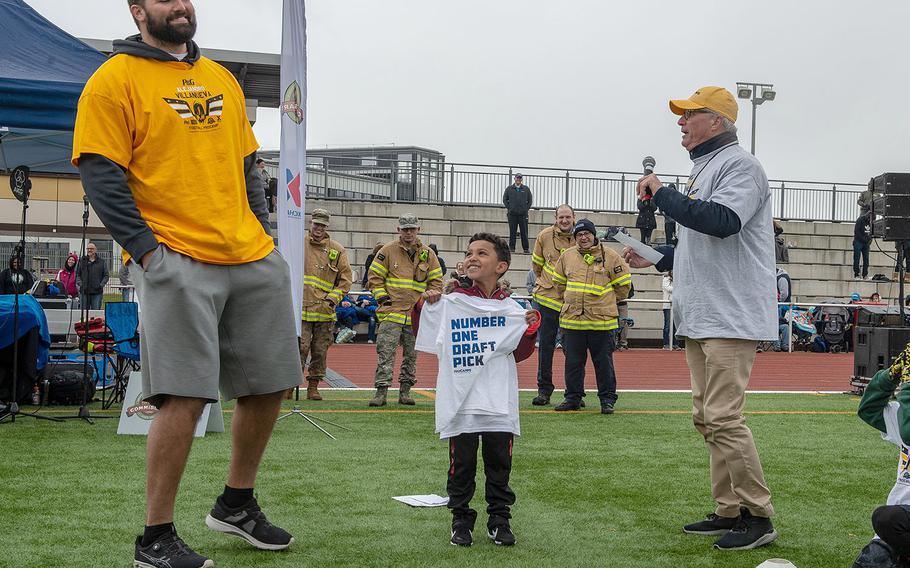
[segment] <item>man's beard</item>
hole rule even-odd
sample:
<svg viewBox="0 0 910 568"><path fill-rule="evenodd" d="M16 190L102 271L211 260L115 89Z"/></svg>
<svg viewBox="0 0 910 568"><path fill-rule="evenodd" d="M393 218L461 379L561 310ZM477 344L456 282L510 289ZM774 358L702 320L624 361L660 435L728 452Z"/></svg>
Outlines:
<svg viewBox="0 0 910 568"><path fill-rule="evenodd" d="M147 22L147 30L150 35L163 43L176 45L185 44L194 37L196 29L196 18L188 13L182 16L188 20L188 24L171 25L166 19L156 20L150 17Z"/></svg>

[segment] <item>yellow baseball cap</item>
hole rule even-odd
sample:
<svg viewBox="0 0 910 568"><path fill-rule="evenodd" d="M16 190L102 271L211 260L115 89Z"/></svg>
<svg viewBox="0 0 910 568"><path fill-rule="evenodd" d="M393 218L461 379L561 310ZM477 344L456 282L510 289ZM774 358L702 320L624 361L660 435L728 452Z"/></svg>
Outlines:
<svg viewBox="0 0 910 568"><path fill-rule="evenodd" d="M717 113L735 123L738 112L738 105L732 93L725 88L714 86L706 86L700 88L691 96L687 99L669 101L670 111L677 115L683 115L687 110L708 109Z"/></svg>

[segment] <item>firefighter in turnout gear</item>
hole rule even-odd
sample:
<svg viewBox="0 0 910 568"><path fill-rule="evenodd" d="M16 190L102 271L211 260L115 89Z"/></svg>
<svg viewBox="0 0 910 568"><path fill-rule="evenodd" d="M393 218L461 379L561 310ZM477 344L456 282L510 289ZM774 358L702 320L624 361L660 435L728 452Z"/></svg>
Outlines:
<svg viewBox="0 0 910 568"><path fill-rule="evenodd" d="M539 331L538 368L537 384L538 394L531 403L536 406L548 405L554 388L552 377L552 363L559 330L559 316L562 306L561 292L555 287L552 277L556 263L562 253L575 245L575 240L572 230L575 223L574 209L564 203L555 210L555 224L542 230L537 236L532 257L532 268L536 277L533 297L541 315L541 323Z"/></svg>
<svg viewBox="0 0 910 568"><path fill-rule="evenodd" d="M345 248L337 242L331 239L327 231L330 221L330 214L325 209L316 209L312 212L310 228L305 237L304 248L304 294L301 333L299 344L301 364L305 369L308 355L310 360L307 382L307 400L323 400L318 391L318 383L325 378L326 357L329 346L333 343L333 330L335 319L335 307L352 286L352 272Z"/></svg>
<svg viewBox="0 0 910 568"><path fill-rule="evenodd" d="M615 372L612 357L615 346L615 333L618 328L618 311L616 303L628 296L631 284L631 277L628 266L618 254L597 240L595 226L589 219L581 219L575 225L573 231L577 244L561 255L551 276L556 288L561 292L563 302L559 322L564 331L563 346L566 361L565 370L565 401L555 407L557 411L579 410L584 394L585 366L589 350L593 360L602 414L612 414L617 397Z"/></svg>
<svg viewBox="0 0 910 568"><path fill-rule="evenodd" d="M415 338L411 329L411 311L424 291L442 291L442 270L435 254L430 248L422 244L418 237L420 226L418 217L413 214L402 214L398 220L398 239L383 246L376 254L369 270L368 287L379 305L376 315L379 322L376 343L378 357L375 378L376 393L368 406L382 406L386 404L387 391L392 382L393 368L397 346L401 343L403 350L403 359L399 374L399 404L414 405L409 391L415 382L416 362Z"/></svg>

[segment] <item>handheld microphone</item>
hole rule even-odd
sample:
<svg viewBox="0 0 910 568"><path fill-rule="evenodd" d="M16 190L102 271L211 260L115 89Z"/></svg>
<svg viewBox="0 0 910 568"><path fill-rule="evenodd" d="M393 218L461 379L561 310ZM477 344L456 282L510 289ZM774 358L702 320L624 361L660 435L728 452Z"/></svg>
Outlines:
<svg viewBox="0 0 910 568"><path fill-rule="evenodd" d="M654 168L656 164L655 159L651 156L647 156L642 160L643 172L645 175L649 175L653 174ZM651 200L652 196L650 189L646 189L645 195L640 198L644 201Z"/></svg>
<svg viewBox="0 0 910 568"><path fill-rule="evenodd" d="M83 216L83 220L86 224L87 223L89 218L89 201L87 197L88 196L83 196L84 207Z"/></svg>

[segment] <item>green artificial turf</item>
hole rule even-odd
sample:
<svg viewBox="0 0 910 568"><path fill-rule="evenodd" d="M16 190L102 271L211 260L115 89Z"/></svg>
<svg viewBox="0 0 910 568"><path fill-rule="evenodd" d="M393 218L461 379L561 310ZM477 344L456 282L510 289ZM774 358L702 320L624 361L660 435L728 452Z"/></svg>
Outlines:
<svg viewBox="0 0 910 568"><path fill-rule="evenodd" d="M753 429L778 515L773 519L781 538L770 546L747 552L715 552L712 538L684 535L680 526L711 513L707 452L689 417L690 400L687 394L622 393L614 416L599 415L595 397L588 397L592 408L580 413L558 413L530 406L531 393L522 393L522 436L516 440L511 484L517 495L512 524L519 544L512 548L495 547L485 536L482 465L473 504L480 512L473 548L455 548L448 543L450 514L446 508L415 509L391 500L393 495L434 493L445 495L447 447L433 432L433 400L420 394L416 408L396 405L369 411L366 391L328 391L324 402L300 402L304 409L353 429L350 433L328 426L339 440L330 440L298 416L279 422L262 465L256 493L270 520L294 533L297 542L288 552L256 552L243 541L207 530L203 520L224 482L230 445L229 434L209 434L195 443L178 497L176 524L181 535L195 549L213 558L217 566L477 566L754 567L772 556L789 559L800 568L848 566L872 534L869 520L872 509L883 503L894 480L897 449L854 416L858 399L841 395L749 395L746 420ZM133 540L144 524L144 437L116 435L117 421L49 423L19 417L15 424L0 424L0 566L106 567L131 565ZM228 404L224 417L229 428L232 408Z"/></svg>

